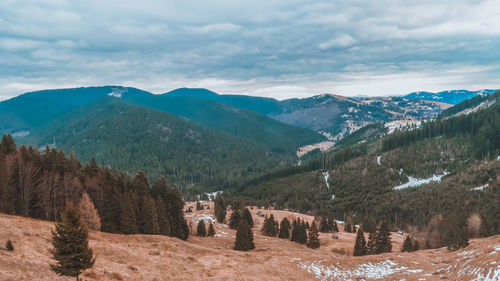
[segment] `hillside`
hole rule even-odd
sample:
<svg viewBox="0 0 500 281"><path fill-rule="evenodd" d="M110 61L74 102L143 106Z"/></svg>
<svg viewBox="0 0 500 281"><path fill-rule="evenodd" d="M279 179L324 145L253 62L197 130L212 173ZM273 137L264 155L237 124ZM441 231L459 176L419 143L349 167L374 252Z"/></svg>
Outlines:
<svg viewBox="0 0 500 281"><path fill-rule="evenodd" d="M207 186L222 184L250 174L260 173L279 164L284 159L247 140L202 126L196 123L172 114L133 105L113 97L104 97L66 114L42 127L33 131L35 135L40 136L36 143L49 143L66 151L72 150L81 161L89 162L93 156L99 163L134 174L141 170L147 171L149 176L154 179L163 176L169 180L183 185L197 183Z"/></svg>
<svg viewBox="0 0 500 281"><path fill-rule="evenodd" d="M382 279L399 280L440 280L445 278L452 280L496 280L500 274L500 268L497 264L500 254L500 236L472 240L467 248L454 252L449 252L445 249L424 250L411 253L399 253L402 241L401 235L393 234L394 253L373 256L355 257L341 253L352 251L355 235L351 233L339 232L339 239L332 239L330 234L320 234L321 246L317 251L286 240L259 235L258 230L262 224L262 219L255 216L256 208L251 211L256 219L255 235L256 249L249 252L239 252L231 249L234 239L234 231L221 224L216 225L217 237L211 238L190 237L187 241L156 235L128 235L112 234L90 231L90 245L97 257L96 265L82 275L85 280L189 280L197 279L210 280L229 280L240 279L242 275L249 280L341 280L362 278L366 280ZM0 276L5 280L74 280L69 278L57 277L49 268L50 233L53 228L53 223L32 219L0 214L0 224L8 227L0 228L0 240L11 239L15 247L15 252L8 252L0 249ZM299 216L311 222L312 217L284 211L272 211L278 218ZM187 219L194 220L199 217L210 217L209 211L199 211Z"/></svg>

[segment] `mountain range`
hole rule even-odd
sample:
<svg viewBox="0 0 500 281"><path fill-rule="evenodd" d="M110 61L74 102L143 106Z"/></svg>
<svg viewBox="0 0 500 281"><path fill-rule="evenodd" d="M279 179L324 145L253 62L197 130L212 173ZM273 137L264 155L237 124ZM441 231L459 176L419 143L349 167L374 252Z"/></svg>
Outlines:
<svg viewBox="0 0 500 281"><path fill-rule="evenodd" d="M426 96L413 94L403 97L377 97L349 98L328 94L299 99L292 99L280 101L269 98L235 95L221 95L206 89L181 88L159 95L131 87L111 86L48 90L27 93L0 103L0 133L13 135L17 143L36 146L42 148L47 145L68 151L72 150L82 161L89 161L93 156L99 163L134 173L140 169L145 169L151 177L164 176L177 183L210 186L227 185L241 177L252 177L269 169L289 165L297 161L297 157L317 148L328 149L348 135L367 125L398 120L418 120L436 116L451 104L433 101L442 96L445 101L449 101L450 91ZM480 92L454 91L457 96L481 95L489 90Z"/></svg>

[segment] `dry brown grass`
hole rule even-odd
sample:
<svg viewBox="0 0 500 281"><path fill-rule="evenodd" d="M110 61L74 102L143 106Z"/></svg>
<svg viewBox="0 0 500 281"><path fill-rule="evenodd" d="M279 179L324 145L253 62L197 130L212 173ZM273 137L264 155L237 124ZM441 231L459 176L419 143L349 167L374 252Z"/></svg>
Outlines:
<svg viewBox="0 0 500 281"><path fill-rule="evenodd" d="M250 210L254 216L256 225L253 230L255 234L256 249L249 252L240 252L232 250L235 232L224 225L216 224L215 227L218 237L190 237L188 241L163 236L141 235L121 235L91 231L90 236L90 246L94 249L97 259L95 266L83 274L84 280L275 280L314 280L314 275L299 267L300 262L319 262L327 266L340 264L345 268L353 268L362 263L383 261L389 259L409 269L423 269L417 273L398 273L389 276L389 280L417 280L421 278L428 280L438 280L445 277L451 280L470 280L472 275L457 275L463 265L485 268L495 267L492 262L500 260L500 252L495 252L495 246L500 247L500 236L491 238L471 240L471 245L463 251L449 252L443 249L418 251L414 253L396 253L355 258L350 255L356 234L340 232L339 239L333 239L330 234L320 234L321 248L316 250L285 240L263 236L258 233L264 219L256 216L257 207ZM74 280L70 278L59 277L50 271L50 233L54 223L25 218L0 214L0 244L10 238L15 245L15 252L0 251L0 280ZM272 212L277 219L299 217L311 222L313 217L286 211L266 211L269 215ZM399 251L403 237L393 234L394 250ZM199 215L208 215L211 211L205 210L193 214L188 220L194 219Z"/></svg>

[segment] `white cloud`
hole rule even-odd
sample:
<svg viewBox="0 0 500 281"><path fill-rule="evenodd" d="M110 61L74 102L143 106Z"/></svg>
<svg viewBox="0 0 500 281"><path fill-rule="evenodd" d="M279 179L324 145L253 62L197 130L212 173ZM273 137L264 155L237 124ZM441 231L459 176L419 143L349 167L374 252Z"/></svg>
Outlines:
<svg viewBox="0 0 500 281"><path fill-rule="evenodd" d="M322 49L339 48L351 46L356 43L356 41L353 37L348 34L344 34L337 37L324 42L319 44L318 48Z"/></svg>

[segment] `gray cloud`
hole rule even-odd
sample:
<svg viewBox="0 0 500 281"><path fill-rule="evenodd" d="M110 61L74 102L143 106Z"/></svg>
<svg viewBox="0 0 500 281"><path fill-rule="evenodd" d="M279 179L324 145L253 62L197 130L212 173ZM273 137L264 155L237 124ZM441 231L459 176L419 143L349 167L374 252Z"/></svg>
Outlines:
<svg viewBox="0 0 500 281"><path fill-rule="evenodd" d="M500 42L500 6L494 1L391 1L387 0L367 1L253 1L166 1L156 0L128 1L4 0L0 12L0 100L30 90L50 88L110 84L121 84L134 86L159 93L181 86L206 87L224 93L238 93L286 98L330 92L347 95L372 95L395 94L419 90L439 90L455 88L499 88L500 54L497 50Z"/></svg>

